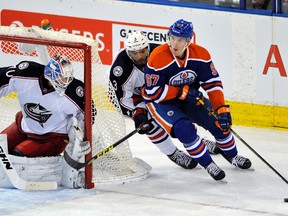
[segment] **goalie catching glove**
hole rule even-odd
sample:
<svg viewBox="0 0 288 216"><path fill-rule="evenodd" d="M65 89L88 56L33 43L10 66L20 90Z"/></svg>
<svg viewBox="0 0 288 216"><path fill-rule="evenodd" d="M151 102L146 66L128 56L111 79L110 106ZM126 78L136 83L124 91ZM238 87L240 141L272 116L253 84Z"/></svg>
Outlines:
<svg viewBox="0 0 288 216"><path fill-rule="evenodd" d="M152 127L151 128L151 124L148 119L148 114L146 109L142 108L135 108L132 113L132 119L133 119L135 124L135 128L141 128L139 132L137 133L144 134L145 134L149 132Z"/></svg>
<svg viewBox="0 0 288 216"><path fill-rule="evenodd" d="M216 113L218 114L218 118L216 122L216 126L220 128L221 130L225 132L229 131L231 126L232 126L232 120L230 112L230 108L229 105L222 105L216 109Z"/></svg>

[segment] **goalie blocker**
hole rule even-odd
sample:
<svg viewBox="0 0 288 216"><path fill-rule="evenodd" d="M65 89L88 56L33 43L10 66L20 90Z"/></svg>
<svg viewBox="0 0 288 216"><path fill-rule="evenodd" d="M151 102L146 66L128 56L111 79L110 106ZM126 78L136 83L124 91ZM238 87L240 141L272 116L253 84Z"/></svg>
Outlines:
<svg viewBox="0 0 288 216"><path fill-rule="evenodd" d="M63 158L63 156L47 157L37 157L31 158L25 157L21 157L7 154L6 157L8 157L12 163L19 177L25 181L40 182L50 183L51 182L57 182L57 186L62 186L66 188L85 188L85 175L84 169L77 170L69 166ZM67 126L68 134L69 138L69 142L66 147L65 151L72 158L80 162L84 162L85 155L89 153L91 149L89 142L83 140L84 135L83 128L80 123L76 118L72 117ZM5 171L4 167L0 166L0 187L7 188L14 188L15 186L11 181ZM8 148L7 143L4 147L2 142L1 146L4 150ZM26 189L24 188L18 188L21 189Z"/></svg>

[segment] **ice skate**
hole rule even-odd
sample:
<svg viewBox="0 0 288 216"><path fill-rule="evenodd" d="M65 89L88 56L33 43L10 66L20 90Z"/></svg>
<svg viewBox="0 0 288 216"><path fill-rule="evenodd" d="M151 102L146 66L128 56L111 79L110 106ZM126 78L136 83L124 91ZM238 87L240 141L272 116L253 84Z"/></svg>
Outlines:
<svg viewBox="0 0 288 216"><path fill-rule="evenodd" d="M252 164L250 160L249 159L239 155L237 155L231 158L227 157L221 149L220 148L220 152L219 152L227 161L233 165L242 169L248 169L252 171L255 169L251 168L250 168Z"/></svg>
<svg viewBox="0 0 288 216"><path fill-rule="evenodd" d="M198 163L190 156L186 154L182 151L178 149L176 149L174 153L172 155L168 155L168 158L178 165L185 169L192 169L196 167Z"/></svg>
<svg viewBox="0 0 288 216"><path fill-rule="evenodd" d="M220 148L217 146L215 141L212 141L205 138L203 138L203 141L207 148L210 154L211 154L215 155L220 153Z"/></svg>
<svg viewBox="0 0 288 216"><path fill-rule="evenodd" d="M205 168L212 178L217 181L222 180L225 176L225 172L220 168L212 161L206 168L205 166Z"/></svg>
<svg viewBox="0 0 288 216"><path fill-rule="evenodd" d="M249 159L239 155L237 155L234 157L229 159L230 163L233 165L242 169L248 169L250 168L252 164L250 160Z"/></svg>

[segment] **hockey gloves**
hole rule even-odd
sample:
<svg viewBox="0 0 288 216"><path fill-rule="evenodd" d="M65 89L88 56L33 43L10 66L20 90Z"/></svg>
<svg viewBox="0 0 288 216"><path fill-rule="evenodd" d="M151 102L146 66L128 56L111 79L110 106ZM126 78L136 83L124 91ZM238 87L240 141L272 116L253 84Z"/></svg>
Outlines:
<svg viewBox="0 0 288 216"><path fill-rule="evenodd" d="M137 108L133 110L132 115L132 119L133 119L135 124L135 128L139 128L140 126L141 130L137 133L144 134L145 134L150 131L151 127L151 125L149 121L148 122L148 117L147 110L143 108Z"/></svg>
<svg viewBox="0 0 288 216"><path fill-rule="evenodd" d="M182 87L178 95L177 96L178 99L185 101L192 104L193 105L200 105L199 101L198 103L198 98L202 99L203 101L203 95L201 91L198 91L198 89L191 87L187 86L189 85L184 85L186 86Z"/></svg>
<svg viewBox="0 0 288 216"><path fill-rule="evenodd" d="M222 105L216 109L216 112L218 116L218 120L216 122L217 127L219 127L222 131L226 132L229 131L232 124L232 119L231 117L229 105Z"/></svg>

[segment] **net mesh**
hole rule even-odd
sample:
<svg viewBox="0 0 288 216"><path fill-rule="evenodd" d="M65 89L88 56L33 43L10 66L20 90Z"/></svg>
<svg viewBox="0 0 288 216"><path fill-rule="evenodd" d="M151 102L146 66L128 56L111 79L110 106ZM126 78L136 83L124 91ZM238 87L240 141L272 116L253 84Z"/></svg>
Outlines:
<svg viewBox="0 0 288 216"><path fill-rule="evenodd" d="M1 60L0 67L4 67L10 65L15 65L23 60L35 61L43 64L47 64L51 57L57 54L63 54L70 60L74 68L74 73L76 78L84 81L84 74L90 73L90 71L85 71L84 62L84 53L83 49L70 47L66 44L62 46L57 45L42 45L40 40L51 40L61 42L72 42L88 44L91 48L91 75L92 84L91 88L92 90L91 95L97 110L95 121L91 128L92 136L92 155L95 155L120 139L125 136L126 132L125 121L121 112L117 98L110 82L107 68L101 62L98 52L98 45L96 41L81 36L53 31L46 31L37 27L30 28L20 27L10 27L0 26L0 35L4 36L0 42L1 46L0 55ZM123 143L93 162L92 174L92 181L97 184L123 183L136 180L140 180L147 177L151 168L145 162L138 158L133 157L128 142L124 141ZM0 98L0 132L13 122L16 114L20 109L17 99L17 93L13 92L7 96ZM28 38L35 38L35 40L28 43L21 42L21 38ZM4 39L6 36L10 40ZM16 43L14 38L17 38Z"/></svg>

